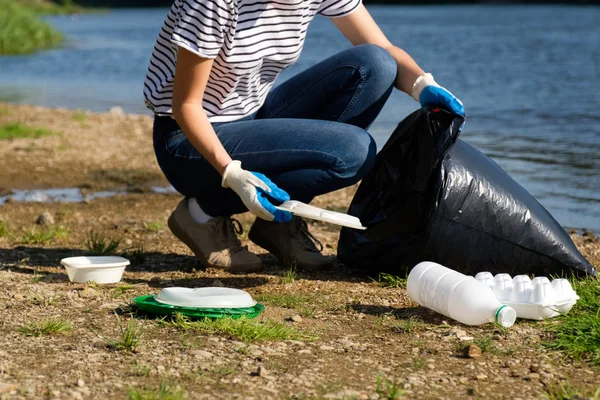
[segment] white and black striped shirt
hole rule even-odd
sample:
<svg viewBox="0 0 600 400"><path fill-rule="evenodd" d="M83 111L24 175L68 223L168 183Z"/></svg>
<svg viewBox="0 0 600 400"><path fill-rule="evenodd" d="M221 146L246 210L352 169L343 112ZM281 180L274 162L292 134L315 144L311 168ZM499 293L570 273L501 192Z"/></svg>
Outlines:
<svg viewBox="0 0 600 400"><path fill-rule="evenodd" d="M237 120L254 112L260 108L279 73L299 58L310 21L318 14L333 18L348 15L360 6L361 0L175 0L160 32L152 54L144 85L144 95L147 106L157 115L172 115L172 93L178 48L182 47L202 57L215 59L204 94L203 107L211 122L224 122Z"/></svg>

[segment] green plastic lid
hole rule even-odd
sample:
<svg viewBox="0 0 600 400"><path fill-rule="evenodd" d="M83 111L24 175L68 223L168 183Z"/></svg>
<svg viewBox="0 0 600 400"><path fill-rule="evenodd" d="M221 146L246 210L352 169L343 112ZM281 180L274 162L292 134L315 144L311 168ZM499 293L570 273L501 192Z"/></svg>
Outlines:
<svg viewBox="0 0 600 400"><path fill-rule="evenodd" d="M214 319L227 317L236 319L243 316L247 318L255 318L264 310L264 306L258 303L252 307L242 308L203 308L176 306L159 302L154 299L154 295L144 295L132 299L138 308L149 313L163 315L169 315L177 313L193 318L209 318Z"/></svg>

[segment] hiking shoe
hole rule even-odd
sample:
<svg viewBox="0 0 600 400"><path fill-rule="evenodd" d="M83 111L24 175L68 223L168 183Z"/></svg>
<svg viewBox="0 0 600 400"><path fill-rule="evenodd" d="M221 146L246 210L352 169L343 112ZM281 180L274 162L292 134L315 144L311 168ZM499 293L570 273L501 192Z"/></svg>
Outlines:
<svg viewBox="0 0 600 400"><path fill-rule="evenodd" d="M333 259L322 255L323 246L308 230L306 221L298 217L294 217L290 222L270 222L257 217L251 228L248 236L254 243L267 250L276 257L282 265L291 266L295 264L298 269L310 270L314 271L327 268L333 266Z"/></svg>
<svg viewBox="0 0 600 400"><path fill-rule="evenodd" d="M253 253L249 252L246 246L242 246L236 234L242 234L241 224L236 220L229 217L214 217L204 224L195 223L188 211L188 201L185 197L178 205L168 220L168 225L172 233L190 248L200 262L206 267L224 269L234 273L245 273L259 270L262 266L261 259Z"/></svg>

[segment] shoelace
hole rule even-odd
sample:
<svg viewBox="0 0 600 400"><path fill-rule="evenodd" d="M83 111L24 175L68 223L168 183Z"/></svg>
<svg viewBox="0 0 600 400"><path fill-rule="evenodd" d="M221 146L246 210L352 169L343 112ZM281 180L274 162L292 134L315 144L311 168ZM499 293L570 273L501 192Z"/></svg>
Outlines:
<svg viewBox="0 0 600 400"><path fill-rule="evenodd" d="M323 251L323 245L316 237L312 235L308 229L306 221L300 218L294 218L291 228L292 238L304 248L304 250L313 251Z"/></svg>
<svg viewBox="0 0 600 400"><path fill-rule="evenodd" d="M218 234L220 233L224 239L226 247L228 248L231 254L244 250L248 247L246 246L242 246L240 241L236 235L243 233L243 229L241 223L237 220L233 218L227 217L223 217L217 222L216 229Z"/></svg>

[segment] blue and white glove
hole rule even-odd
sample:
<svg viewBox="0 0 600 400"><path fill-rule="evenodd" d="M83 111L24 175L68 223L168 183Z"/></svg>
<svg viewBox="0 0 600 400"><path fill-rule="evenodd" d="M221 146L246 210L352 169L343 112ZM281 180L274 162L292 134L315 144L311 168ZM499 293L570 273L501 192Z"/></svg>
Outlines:
<svg viewBox="0 0 600 400"><path fill-rule="evenodd" d="M412 97L424 107L441 107L458 115L464 116L464 107L461 101L450 92L438 84L430 73L426 73L418 78L413 85L412 92Z"/></svg>
<svg viewBox="0 0 600 400"><path fill-rule="evenodd" d="M244 170L241 166L241 161L233 160L226 168L222 177L222 186L225 188L231 188L241 199L250 212L259 217L268 221L285 222L290 221L292 217L291 213L286 211L277 210L270 199L274 200L278 204L290 200L290 196L283 190L279 188L270 180L262 174Z"/></svg>

